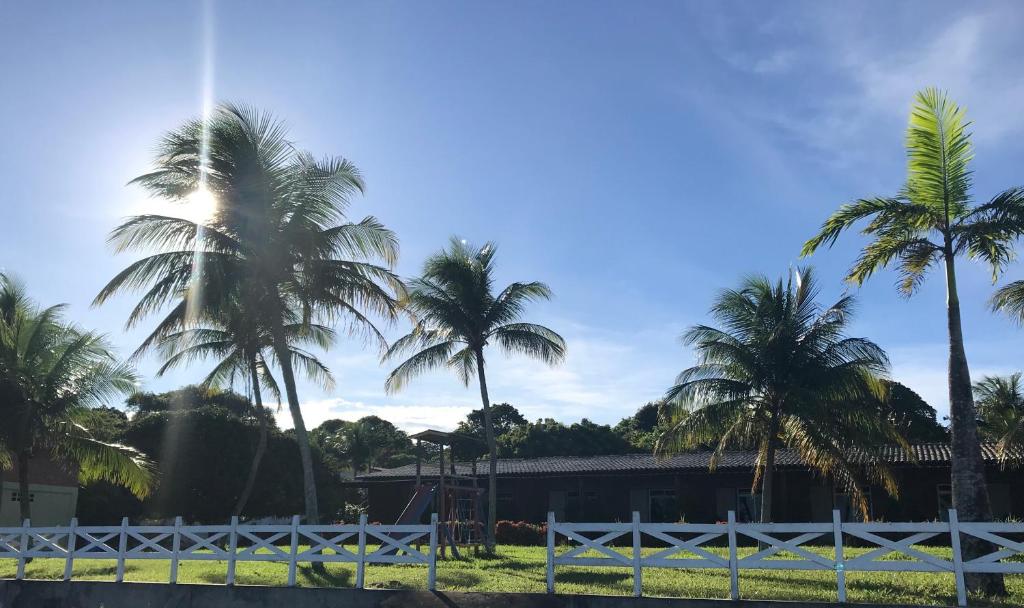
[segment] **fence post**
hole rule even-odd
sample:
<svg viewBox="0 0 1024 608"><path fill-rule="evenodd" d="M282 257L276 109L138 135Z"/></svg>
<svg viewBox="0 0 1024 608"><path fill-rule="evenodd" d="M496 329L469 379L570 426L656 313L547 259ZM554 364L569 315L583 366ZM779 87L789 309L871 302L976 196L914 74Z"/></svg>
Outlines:
<svg viewBox="0 0 1024 608"><path fill-rule="evenodd" d="M431 514L430 535L430 549L428 567L428 589L432 591L436 590L436 567L437 553L438 537L437 533L438 529L438 514L435 512Z"/></svg>
<svg viewBox="0 0 1024 608"><path fill-rule="evenodd" d="M233 585L235 581L235 573L237 545L237 538L238 516L232 516L230 526L228 545L226 585Z"/></svg>
<svg viewBox="0 0 1024 608"><path fill-rule="evenodd" d="M73 568L73 562L77 533L77 518L72 518L70 522L66 546L67 553L64 571L63 580L67 581L71 580Z"/></svg>
<svg viewBox="0 0 1024 608"><path fill-rule="evenodd" d="M739 600L740 596L738 582L738 560L735 511L729 509L727 523L727 532L729 548L730 589L730 598L733 600Z"/></svg>
<svg viewBox="0 0 1024 608"><path fill-rule="evenodd" d="M174 528L172 540L172 554L170 568L169 582L176 585L178 577L178 568L180 549L182 517L177 515L174 522Z"/></svg>
<svg viewBox="0 0 1024 608"><path fill-rule="evenodd" d="M555 516L553 511L548 512L546 535L547 541L546 577L547 579L547 593L552 594L555 592L554 559L555 553L554 547L555 539Z"/></svg>
<svg viewBox="0 0 1024 608"><path fill-rule="evenodd" d="M358 558L356 574L356 589L364 589L365 573L366 535L366 531L367 517L365 513L360 515L359 521L358 542Z"/></svg>
<svg viewBox="0 0 1024 608"><path fill-rule="evenodd" d="M19 555L17 568L16 579L21 580L25 578L26 554L28 550L28 531L30 527L30 519L25 519L22 523L22 528L19 546Z"/></svg>
<svg viewBox="0 0 1024 608"><path fill-rule="evenodd" d="M296 569L298 553L298 529L300 518L298 515L294 515L292 519L290 542L290 551L288 575L288 580L287 585L293 588L296 584Z"/></svg>
<svg viewBox="0 0 1024 608"><path fill-rule="evenodd" d="M123 582L124 578L126 553L127 547L128 517L123 517L120 530L116 574L116 582Z"/></svg>
<svg viewBox="0 0 1024 608"><path fill-rule="evenodd" d="M841 516L839 510L833 510L833 529L835 550L834 561L837 579L837 591L838 601L842 603L846 602L846 591L845 568Z"/></svg>
<svg viewBox="0 0 1024 608"><path fill-rule="evenodd" d="M962 558L960 533L958 517L956 509L949 509L948 514L953 565L955 578L958 606L967 606L966 588Z"/></svg>
<svg viewBox="0 0 1024 608"><path fill-rule="evenodd" d="M632 515L633 564L634 579L633 584L633 595L639 598L642 594L641 537L640 526L640 515L638 511L634 511Z"/></svg>

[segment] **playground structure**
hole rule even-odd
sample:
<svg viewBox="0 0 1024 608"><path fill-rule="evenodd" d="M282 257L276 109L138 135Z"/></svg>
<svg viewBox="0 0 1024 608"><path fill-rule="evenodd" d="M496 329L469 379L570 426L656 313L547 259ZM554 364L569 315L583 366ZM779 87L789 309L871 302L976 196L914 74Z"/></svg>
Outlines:
<svg viewBox="0 0 1024 608"><path fill-rule="evenodd" d="M468 436L434 430L425 430L410 437L416 441L416 475L413 494L396 524L418 524L432 505L439 518L438 544L441 557L445 557L449 546L454 557L460 558L459 548L471 547L476 555L483 538L483 526L480 519L483 489L478 486L476 474L476 460L472 460L472 475L458 475L453 451L447 472L445 460L445 446L452 448L456 439L478 441ZM423 442L438 446L438 469L437 482L423 482Z"/></svg>

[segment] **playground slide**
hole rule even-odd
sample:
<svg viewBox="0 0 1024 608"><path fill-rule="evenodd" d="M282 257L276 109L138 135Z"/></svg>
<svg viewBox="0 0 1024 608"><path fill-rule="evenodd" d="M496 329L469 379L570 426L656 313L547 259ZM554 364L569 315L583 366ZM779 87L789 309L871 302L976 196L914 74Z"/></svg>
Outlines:
<svg viewBox="0 0 1024 608"><path fill-rule="evenodd" d="M437 486L424 484L418 487L396 523L396 525L409 524L415 524L419 523L422 516L431 503L436 492Z"/></svg>

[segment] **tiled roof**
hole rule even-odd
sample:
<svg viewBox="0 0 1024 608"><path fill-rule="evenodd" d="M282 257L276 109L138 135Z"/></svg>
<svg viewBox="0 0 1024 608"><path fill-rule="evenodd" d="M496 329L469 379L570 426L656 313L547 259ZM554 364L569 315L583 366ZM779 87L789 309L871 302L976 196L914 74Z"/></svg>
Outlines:
<svg viewBox="0 0 1024 608"><path fill-rule="evenodd" d="M616 473L707 470L711 454L710 450L680 454L667 458L657 458L650 454L638 454L579 457L502 458L497 460L498 476L521 476L598 473ZM909 457L906 451L896 445L883 448L884 461L889 464L943 465L950 462L951 450L948 444L934 443L911 445L914 458ZM756 451L731 451L725 453L719 462L718 469L748 469L753 467L757 455ZM415 464L376 471L360 476L360 479L375 480L410 478L415 476ZM775 460L779 467L797 467L803 466L796 452L789 449L779 449ZM994 463L998 462L995 444L984 444L981 449L986 462ZM422 473L424 477L437 476L437 462L423 464ZM456 474L472 475L472 468L470 463L456 463ZM486 460L478 462L477 476L486 475ZM867 461L866 457L854 455L854 460Z"/></svg>

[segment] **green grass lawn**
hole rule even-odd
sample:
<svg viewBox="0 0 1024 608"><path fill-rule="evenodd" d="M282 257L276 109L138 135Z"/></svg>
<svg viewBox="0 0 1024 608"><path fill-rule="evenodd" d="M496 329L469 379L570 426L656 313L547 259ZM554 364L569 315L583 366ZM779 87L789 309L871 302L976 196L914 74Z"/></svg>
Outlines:
<svg viewBox="0 0 1024 608"><path fill-rule="evenodd" d="M448 559L438 562L437 585L439 590L543 593L545 589L545 548L501 546L497 557L467 557L461 560ZM848 601L853 602L871 602L901 604L955 605L955 589L952 575L931 573L853 573L847 573ZM740 590L743 598L758 599L836 601L835 573L823 571L740 570ZM645 595L700 598L727 598L729 587L728 570L687 570L644 568L643 589ZM632 576L629 568L557 567L556 588L559 593L626 595L632 593ZM394 565L372 565L367 567L366 588L426 588L427 566ZM326 564L326 573L317 573L307 563L298 566L298 584L304 586L348 587L354 586L355 566L350 564ZM285 585L287 578L287 564L240 562L236 566L236 583L242 585ZM179 581L183 583L224 583L227 563L222 561L180 562ZM133 582L160 582L168 580L170 562L159 560L127 560L125 580ZM114 560L81 560L75 562L73 579L78 580L114 580L116 566ZM38 559L27 565L27 577L33 579L59 579L63 576L64 560ZM1024 606L1024 576L1007 576L1010 597L1000 602L980 601L971 603L999 606ZM0 560L0 578L13 578L17 570L14 560ZM949 549L917 547L922 550L949 558ZM864 551L849 547L845 555L852 557ZM741 554L750 554L754 549L741 549Z"/></svg>

